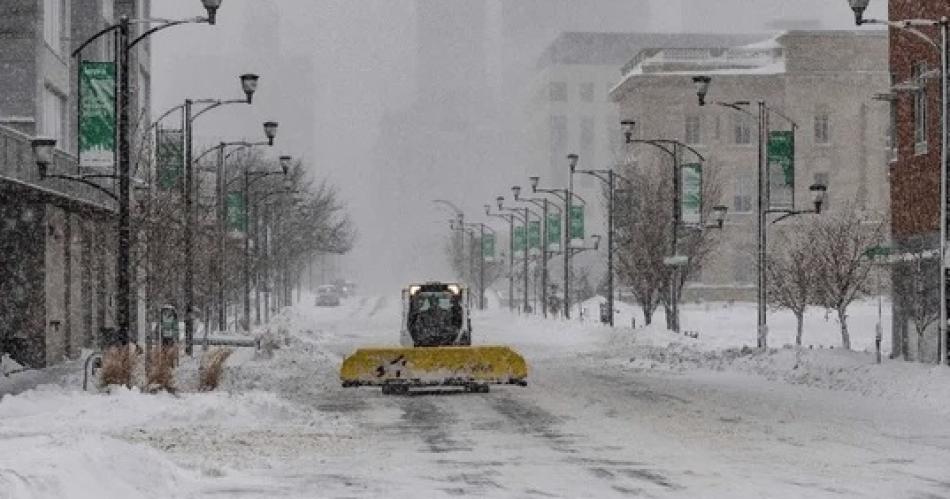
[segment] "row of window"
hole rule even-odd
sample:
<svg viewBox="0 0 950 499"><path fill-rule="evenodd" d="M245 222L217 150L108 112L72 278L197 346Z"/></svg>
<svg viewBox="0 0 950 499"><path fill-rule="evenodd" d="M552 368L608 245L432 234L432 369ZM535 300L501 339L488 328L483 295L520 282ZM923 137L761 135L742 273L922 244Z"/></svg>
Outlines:
<svg viewBox="0 0 950 499"><path fill-rule="evenodd" d="M549 83L549 100L552 102L569 102L568 82L559 81ZM593 103L596 99L595 83L591 82L586 82L578 84L577 93L579 101L587 103ZM608 85L605 90L605 96L604 100L608 100L611 85Z"/></svg>
<svg viewBox="0 0 950 499"><path fill-rule="evenodd" d="M746 115L736 114L731 116L732 124L732 133L730 139L735 145L749 145L753 144L752 119ZM684 140L687 144L699 145L704 143L702 121L699 115L688 115L684 121ZM827 144L831 143L829 112L819 109L814 116L814 133L813 137L816 144ZM713 140L717 141L721 140L721 119L717 116L714 121L713 134Z"/></svg>

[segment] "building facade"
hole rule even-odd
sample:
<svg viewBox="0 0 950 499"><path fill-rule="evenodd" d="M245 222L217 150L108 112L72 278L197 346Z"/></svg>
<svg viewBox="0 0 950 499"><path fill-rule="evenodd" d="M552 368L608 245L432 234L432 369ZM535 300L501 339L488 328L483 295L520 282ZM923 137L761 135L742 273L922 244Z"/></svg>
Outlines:
<svg viewBox="0 0 950 499"><path fill-rule="evenodd" d="M101 329L114 326L114 276L115 206L110 197L89 186L59 179L40 179L29 142L35 135L56 138L58 147L49 174L84 174L78 163L78 59L70 55L84 41L125 14L133 18L148 17L149 0L95 0L76 2L61 0L0 0L0 77L4 91L0 97L0 350L27 366L40 367L78 356L82 348L95 346ZM144 41L131 57L132 100L136 105L135 119L148 123L149 91L149 43ZM115 50L112 37L106 36L85 48L81 55L84 60L111 61ZM109 190L112 183L102 182L102 188ZM133 36L144 28L134 27Z"/></svg>
<svg viewBox="0 0 950 499"><path fill-rule="evenodd" d="M711 104L700 108L691 77L703 73L712 77L708 101L734 102L742 100L754 103L761 99L778 112L771 115L770 130L795 130L795 209L811 209L808 187L815 182L827 184L829 196L824 208L832 211L850 204L882 221L888 212L888 105L873 98L889 88L886 60L888 39L882 31L791 31L766 41L732 48L643 50L627 67L627 74L611 93L623 119L637 121L636 139L673 138L687 143L706 158L704 168L719 185L720 199L705 202L729 206L725 228L717 237L719 244L700 271L689 277L685 299L754 299L756 229L757 183L757 120L733 109ZM626 160L661 171L669 171L669 157L644 146L631 146ZM807 223L807 217L795 217L780 225Z"/></svg>
<svg viewBox="0 0 950 499"><path fill-rule="evenodd" d="M608 33L568 32L560 35L547 47L538 61L536 78L532 83L531 99L527 110L532 138L532 160L522 167L524 177L539 175L544 186L562 188L568 185L569 168L566 157L570 152L580 155L578 169L608 169L622 160L623 142L619 114L610 94L625 64L640 51L652 47L714 47L745 43L761 38L749 35L684 35L641 33ZM574 178L575 191L586 201L585 235L595 234L606 235L606 214L602 183L590 175L579 175ZM577 264L593 266L598 277L605 271L606 244L598 251L580 255Z"/></svg>
<svg viewBox="0 0 950 499"><path fill-rule="evenodd" d="M940 52L908 31L892 28L889 33L890 46L889 63L894 86L890 94L893 116L894 136L890 166L893 246L899 253L922 254L939 247L940 215L941 111L941 88L939 76L931 78L928 72L940 69ZM895 354L902 354L906 357L930 361L936 358L937 338L937 311L939 306L939 263L936 258L915 258L910 261L893 265L894 312L893 327ZM913 19L939 19L950 14L950 5L941 0L890 0L889 5L889 18L894 20ZM940 35L938 28L921 27L921 31L938 42ZM915 320L928 323L922 338L917 342ZM923 315L915 314L915 309L926 311Z"/></svg>

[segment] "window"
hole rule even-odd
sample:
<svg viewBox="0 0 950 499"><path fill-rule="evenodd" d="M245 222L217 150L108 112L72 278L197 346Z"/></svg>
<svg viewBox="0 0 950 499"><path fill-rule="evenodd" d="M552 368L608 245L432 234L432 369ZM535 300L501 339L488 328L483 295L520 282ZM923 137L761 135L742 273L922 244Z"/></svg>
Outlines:
<svg viewBox="0 0 950 499"><path fill-rule="evenodd" d="M595 125L594 117L588 115L582 117L580 122L579 145L579 155L589 167L593 168L597 163L595 156ZM581 185L586 188L590 186L593 182L593 177L585 175Z"/></svg>
<svg viewBox="0 0 950 499"><path fill-rule="evenodd" d="M927 87L922 75L927 72L927 66L925 62L914 66L913 73L913 79L916 85L920 87L918 91L914 93L914 103L913 107L914 121L915 152L918 154L926 153L927 147Z"/></svg>
<svg viewBox="0 0 950 499"><path fill-rule="evenodd" d="M589 103L594 101L594 96L595 92L594 83L590 82L582 83L579 88L579 95L582 102L587 102Z"/></svg>
<svg viewBox="0 0 950 499"><path fill-rule="evenodd" d="M747 213L752 211L752 207L754 188L754 183L752 175L739 175L736 179L735 191L733 207L734 212L741 213Z"/></svg>
<svg viewBox="0 0 950 499"><path fill-rule="evenodd" d="M69 146L66 142L64 121L65 117L64 110L66 106L65 102L65 98L48 87L45 87L43 92L42 107L42 122L41 126L42 134L49 137L57 140L57 148L63 150L68 150Z"/></svg>
<svg viewBox="0 0 950 499"><path fill-rule="evenodd" d="M685 142L688 144L701 144L701 124L700 117L695 115L690 115L685 118Z"/></svg>
<svg viewBox="0 0 950 499"><path fill-rule="evenodd" d="M555 102L567 102L568 98L567 83L565 82L550 82L550 101Z"/></svg>
<svg viewBox="0 0 950 499"><path fill-rule="evenodd" d="M61 37L63 28L62 24L63 0L44 0L43 7L44 39L49 47L56 53L59 54L61 50Z"/></svg>
<svg viewBox="0 0 950 499"><path fill-rule="evenodd" d="M735 144L742 145L748 145L752 143L751 126L749 117L743 114L735 114L733 118L734 122L734 138Z"/></svg>
<svg viewBox="0 0 950 499"><path fill-rule="evenodd" d="M563 170L564 159L567 154L568 129L567 122L567 117L563 115L556 115L551 117L550 140L551 161L552 167L559 171Z"/></svg>
<svg viewBox="0 0 950 499"><path fill-rule="evenodd" d="M830 142L829 123L829 115L827 110L819 109L816 113L814 119L814 138L816 144L827 144Z"/></svg>

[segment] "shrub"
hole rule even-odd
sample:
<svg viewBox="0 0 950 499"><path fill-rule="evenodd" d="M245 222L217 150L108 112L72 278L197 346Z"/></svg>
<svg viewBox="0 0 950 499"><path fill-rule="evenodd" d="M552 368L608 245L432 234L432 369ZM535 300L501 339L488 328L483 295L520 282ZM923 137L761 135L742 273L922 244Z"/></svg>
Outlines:
<svg viewBox="0 0 950 499"><path fill-rule="evenodd" d="M224 364L233 351L229 349L217 349L210 352L203 357L201 366L199 370L199 390L204 391L210 391L215 389L219 386L223 372Z"/></svg>

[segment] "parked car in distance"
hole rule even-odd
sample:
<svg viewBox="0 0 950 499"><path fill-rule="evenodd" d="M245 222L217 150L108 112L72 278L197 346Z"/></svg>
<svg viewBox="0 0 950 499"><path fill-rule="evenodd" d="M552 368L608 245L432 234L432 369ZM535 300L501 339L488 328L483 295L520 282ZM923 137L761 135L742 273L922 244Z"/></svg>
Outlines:
<svg viewBox="0 0 950 499"><path fill-rule="evenodd" d="M339 306L341 302L339 293L337 291L335 286L331 285L322 285L317 288L316 306Z"/></svg>

